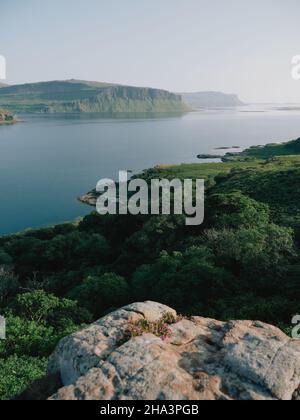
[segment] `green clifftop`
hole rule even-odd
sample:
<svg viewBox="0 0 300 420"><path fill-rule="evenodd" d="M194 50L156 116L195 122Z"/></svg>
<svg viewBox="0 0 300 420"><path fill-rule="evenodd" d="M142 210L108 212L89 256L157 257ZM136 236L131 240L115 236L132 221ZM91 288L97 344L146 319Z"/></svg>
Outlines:
<svg viewBox="0 0 300 420"><path fill-rule="evenodd" d="M181 96L163 90L116 85L96 82L89 82L77 80L70 80L68 81L55 81L11 86L1 88L0 95L0 105L15 112L58 113L81 113L85 112L98 113L126 113L155 112L184 112L189 110L188 106L184 103Z"/></svg>

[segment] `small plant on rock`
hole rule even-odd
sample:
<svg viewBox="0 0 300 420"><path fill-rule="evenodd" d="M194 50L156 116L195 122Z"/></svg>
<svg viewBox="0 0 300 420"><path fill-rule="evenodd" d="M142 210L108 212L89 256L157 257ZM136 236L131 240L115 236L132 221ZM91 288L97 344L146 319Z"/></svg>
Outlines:
<svg viewBox="0 0 300 420"><path fill-rule="evenodd" d="M170 325L172 325L182 320L182 316L175 316L171 313L166 312L158 321L152 322L145 320L147 319L142 319L138 321L134 322L130 322L125 332L122 342L124 343L128 341L132 338L141 336L145 334L152 334L162 339L163 341L170 337L171 333Z"/></svg>

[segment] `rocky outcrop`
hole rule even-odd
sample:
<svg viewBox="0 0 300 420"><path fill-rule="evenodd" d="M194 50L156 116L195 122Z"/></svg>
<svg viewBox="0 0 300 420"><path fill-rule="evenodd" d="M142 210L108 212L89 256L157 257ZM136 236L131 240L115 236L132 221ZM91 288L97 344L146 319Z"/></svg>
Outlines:
<svg viewBox="0 0 300 420"><path fill-rule="evenodd" d="M7 125L12 124L16 122L16 119L14 115L9 111L2 109L0 109L0 125Z"/></svg>
<svg viewBox="0 0 300 420"><path fill-rule="evenodd" d="M96 207L97 201L98 197L99 199L99 194L95 189L91 191L79 197L78 196L78 201L84 204L86 204L93 207Z"/></svg>
<svg viewBox="0 0 300 420"><path fill-rule="evenodd" d="M49 400L249 400L285 400L300 399L300 341L290 339L277 328L260 322L248 321L221 322L200 317L182 319L170 326L170 334L164 339L148 334L132 338L124 343L124 335L129 323L145 319L152 322L158 321L166 312L176 316L175 311L163 305L152 302L144 302L130 305L106 316L84 330L62 340L49 360L49 375L60 374L64 386Z"/></svg>

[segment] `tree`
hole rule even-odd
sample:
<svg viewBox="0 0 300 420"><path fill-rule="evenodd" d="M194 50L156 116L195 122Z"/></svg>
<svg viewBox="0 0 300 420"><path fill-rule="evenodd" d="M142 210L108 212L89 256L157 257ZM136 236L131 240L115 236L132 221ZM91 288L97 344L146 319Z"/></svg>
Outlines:
<svg viewBox="0 0 300 420"><path fill-rule="evenodd" d="M4 268L0 268L0 308L3 308L8 303L9 299L13 297L17 292L20 286L18 279L14 274L12 271L8 271Z"/></svg>
<svg viewBox="0 0 300 420"><path fill-rule="evenodd" d="M285 273L288 261L295 256L295 252L292 229L270 224L263 229L253 228L249 229L243 228L236 230L232 229L214 230L212 229L206 232L204 240L207 246L211 249L215 256L216 263L230 270L242 280L246 278L251 282L255 282L257 287L259 282L269 284L271 277L274 286L276 278L281 274Z"/></svg>
<svg viewBox="0 0 300 420"><path fill-rule="evenodd" d="M266 204L260 203L237 191L228 194L220 193L209 196L207 203L208 224L216 229L221 229L226 228L230 229L237 228L244 228L263 227L269 223L270 216L270 212L269 208Z"/></svg>
<svg viewBox="0 0 300 420"><path fill-rule="evenodd" d="M34 321L30 321L10 314L6 314L6 340L0 341L0 358L8 357L13 355L37 357L47 357L54 349L57 343L62 336L58 333L57 333L53 327L49 326L45 323L41 323Z"/></svg>
<svg viewBox="0 0 300 420"><path fill-rule="evenodd" d="M27 320L37 322L43 321L57 328L61 324L65 325L66 323L77 324L83 323L91 321L91 317L87 310L78 307L77 302L71 300L58 298L52 294L47 293L42 290L36 290L36 291L20 294L16 297L10 308L13 313Z"/></svg>
<svg viewBox="0 0 300 420"><path fill-rule="evenodd" d="M214 265L213 257L209 250L205 247L192 247L183 252L162 252L160 256L154 264L141 266L134 274L132 284L134 293L137 300L151 299L160 301L184 313L190 313L190 309L198 304L207 305L210 299L214 298L223 294L227 295L230 291L229 287L231 276L225 270Z"/></svg>
<svg viewBox="0 0 300 420"><path fill-rule="evenodd" d="M70 293L70 297L77 300L84 307L89 309L94 315L96 317L103 315L103 313L109 309L115 309L127 303L129 298L129 286L125 279L114 273L107 273L99 277L95 276L88 276L83 282Z"/></svg>
<svg viewBox="0 0 300 420"><path fill-rule="evenodd" d="M2 266L11 265L12 262L12 258L2 249L0 249L0 267Z"/></svg>
<svg viewBox="0 0 300 420"><path fill-rule="evenodd" d="M87 266L100 264L107 261L109 251L109 247L105 238L99 234L91 234L75 231L64 235L58 235L50 240L42 240L30 237L13 240L6 245L5 250L13 259L19 273L24 277L30 275L33 271L42 272L52 272L64 271Z"/></svg>

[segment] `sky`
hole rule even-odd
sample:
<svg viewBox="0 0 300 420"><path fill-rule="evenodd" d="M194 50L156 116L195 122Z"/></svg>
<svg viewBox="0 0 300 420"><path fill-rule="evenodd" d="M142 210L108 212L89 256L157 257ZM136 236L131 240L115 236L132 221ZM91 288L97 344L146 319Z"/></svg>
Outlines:
<svg viewBox="0 0 300 420"><path fill-rule="evenodd" d="M210 90L238 94L242 100L249 102L300 102L300 80L296 81L291 77L292 57L300 54L300 0L294 0L178 0L57 0L46 1L36 0L0 0L0 55L5 56L7 63L7 83L20 83L53 80L63 80L72 78L161 88L177 92L204 91Z"/></svg>

